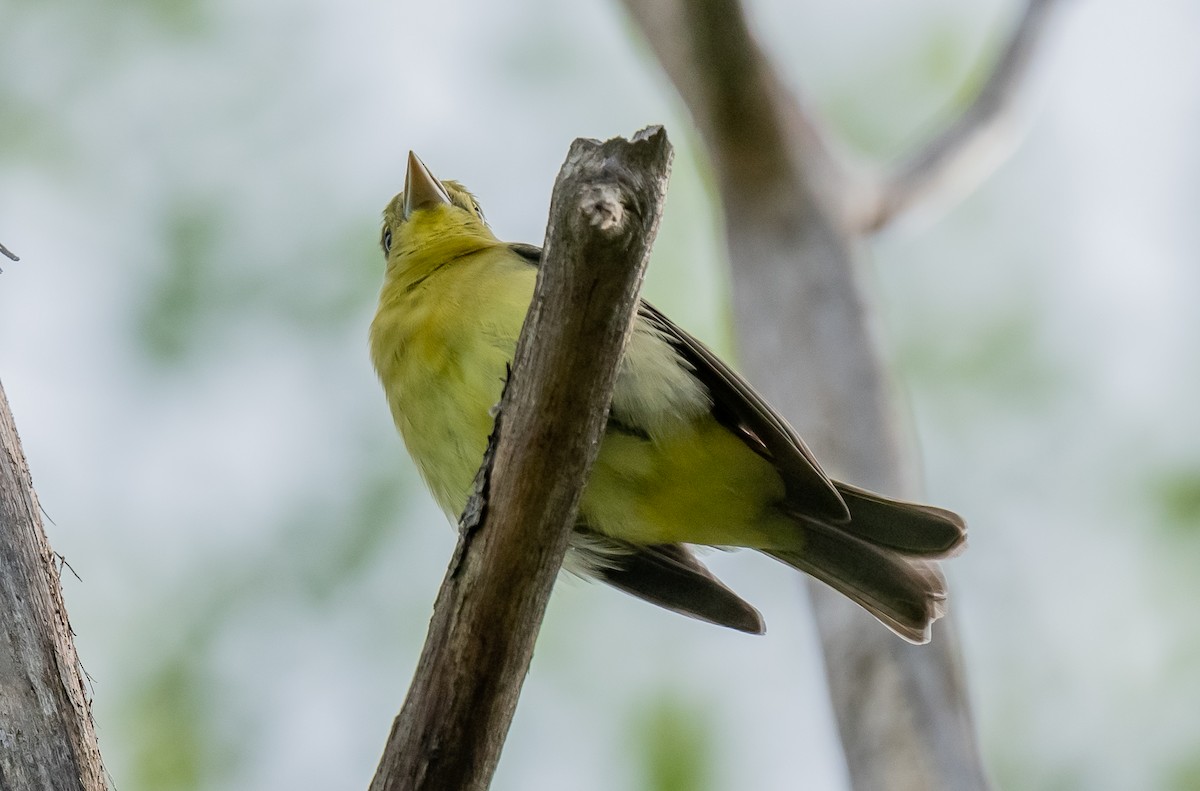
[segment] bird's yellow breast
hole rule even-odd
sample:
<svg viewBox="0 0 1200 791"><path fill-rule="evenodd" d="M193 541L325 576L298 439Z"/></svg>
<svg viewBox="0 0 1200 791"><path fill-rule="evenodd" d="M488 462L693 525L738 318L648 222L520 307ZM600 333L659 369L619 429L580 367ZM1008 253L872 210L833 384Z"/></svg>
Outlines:
<svg viewBox="0 0 1200 791"><path fill-rule="evenodd" d="M371 327L371 354L387 396L395 422L415 462L441 507L454 516L461 512L484 453L493 422L491 408L499 401L506 373L535 284L536 269L498 247L469 253L424 276L389 281L384 287L379 311Z"/></svg>

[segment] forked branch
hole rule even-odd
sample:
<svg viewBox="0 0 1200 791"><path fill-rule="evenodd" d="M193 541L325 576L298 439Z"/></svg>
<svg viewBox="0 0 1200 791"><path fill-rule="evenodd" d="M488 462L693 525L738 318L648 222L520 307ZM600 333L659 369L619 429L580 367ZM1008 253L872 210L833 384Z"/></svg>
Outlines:
<svg viewBox="0 0 1200 791"><path fill-rule="evenodd" d="M961 194L982 181L1007 157L1020 138L1018 100L1035 57L1045 36L1056 0L1029 0L990 73L969 105L943 129L890 171L878 177L850 207L849 225L863 232L877 231L903 212L921 203Z"/></svg>

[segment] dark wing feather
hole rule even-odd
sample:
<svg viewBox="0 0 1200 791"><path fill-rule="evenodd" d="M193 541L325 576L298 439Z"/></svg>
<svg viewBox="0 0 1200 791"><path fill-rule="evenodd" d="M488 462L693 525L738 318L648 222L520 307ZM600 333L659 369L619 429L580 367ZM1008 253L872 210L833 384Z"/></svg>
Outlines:
<svg viewBox="0 0 1200 791"><path fill-rule="evenodd" d="M683 545L636 545L607 540L620 545L621 553L605 556L603 565L598 566L593 573L600 579L621 590L660 606L704 621L752 634L764 633L764 626L760 613L722 583Z"/></svg>
<svg viewBox="0 0 1200 791"><path fill-rule="evenodd" d="M535 266L539 265L543 249L537 246L523 243L510 243L508 246L510 250L524 258Z"/></svg>
<svg viewBox="0 0 1200 791"><path fill-rule="evenodd" d="M651 305L643 300L639 308L639 315L661 332L691 366L696 377L706 386L712 398L714 417L741 438L745 444L773 463L784 481L787 493L787 503L796 513L833 523L849 521L850 513L838 490L793 428L741 377L698 340L680 328Z"/></svg>
<svg viewBox="0 0 1200 791"><path fill-rule="evenodd" d="M850 513L838 490L793 428L741 377L704 345L643 299L639 306L639 317L656 328L692 368L697 378L708 390L712 401L714 417L738 436L749 447L775 465L785 483L788 507L798 514L833 523L844 523L850 519ZM540 262L542 248L515 242L509 245L511 250L537 266Z"/></svg>

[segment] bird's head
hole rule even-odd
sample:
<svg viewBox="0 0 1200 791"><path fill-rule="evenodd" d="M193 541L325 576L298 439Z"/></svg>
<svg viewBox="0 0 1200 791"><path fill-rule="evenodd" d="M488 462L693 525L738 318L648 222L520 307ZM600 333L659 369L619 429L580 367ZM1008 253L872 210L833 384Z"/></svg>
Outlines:
<svg viewBox="0 0 1200 791"><path fill-rule="evenodd" d="M487 224L476 198L457 181L439 181L415 154L410 151L404 189L384 209L381 246L390 266L405 259L432 253L436 247L444 254L454 254L453 248L462 247L465 253L472 245L486 246L497 241Z"/></svg>

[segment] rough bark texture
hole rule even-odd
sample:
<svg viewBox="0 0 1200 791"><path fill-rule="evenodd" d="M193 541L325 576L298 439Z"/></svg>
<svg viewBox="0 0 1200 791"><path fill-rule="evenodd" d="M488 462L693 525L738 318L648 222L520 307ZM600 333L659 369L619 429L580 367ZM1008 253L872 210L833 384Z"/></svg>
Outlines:
<svg viewBox="0 0 1200 791"><path fill-rule="evenodd" d="M430 629L409 693L389 736L371 791L476 790L488 787L514 711L550 592L564 555L584 481L597 452L621 352L627 340L650 247L657 228L671 160L671 148L661 127L641 131L632 142L576 140L558 177L552 197L544 255L530 312L524 325L487 454L460 526L460 540L436 602Z"/></svg>
<svg viewBox="0 0 1200 791"><path fill-rule="evenodd" d="M77 658L61 592L57 559L47 542L32 481L2 386L0 386L0 791L105 791L106 778L95 736L82 669Z"/></svg>
<svg viewBox="0 0 1200 791"><path fill-rule="evenodd" d="M953 180L946 175L966 170L979 179L978 143L1007 122L1014 92L1053 0L1033 0L978 99L960 120L892 174L865 181L831 154L817 123L783 83L752 36L738 0L623 0L687 105L705 141L720 188L734 285L734 302L745 373L803 434L828 470L845 480L896 496L915 495L914 467L893 410L889 377L874 336L872 312L860 279L859 234L882 226L899 211ZM975 736L953 619L936 624L931 646L915 647L896 639L845 598L813 581L809 588L826 661L826 671L853 787L859 791L966 791L988 787Z"/></svg>

